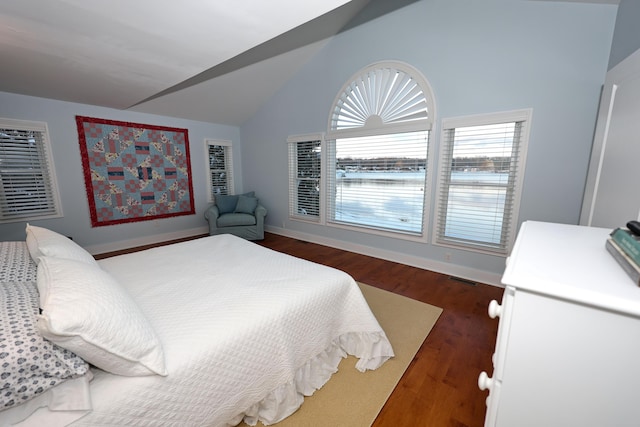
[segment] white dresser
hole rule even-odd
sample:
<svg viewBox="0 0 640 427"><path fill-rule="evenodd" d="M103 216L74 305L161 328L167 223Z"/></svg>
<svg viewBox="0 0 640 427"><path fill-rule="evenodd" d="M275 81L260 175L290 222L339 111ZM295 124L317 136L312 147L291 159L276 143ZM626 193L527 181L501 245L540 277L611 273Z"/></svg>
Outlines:
<svg viewBox="0 0 640 427"><path fill-rule="evenodd" d="M640 290L604 248L610 229L527 221L522 225L502 279L505 289L502 302L493 301L489 308L489 316L499 318L498 336L493 361L493 374L481 373L478 382L480 389L489 389L485 426L518 427L603 427L640 426Z"/></svg>

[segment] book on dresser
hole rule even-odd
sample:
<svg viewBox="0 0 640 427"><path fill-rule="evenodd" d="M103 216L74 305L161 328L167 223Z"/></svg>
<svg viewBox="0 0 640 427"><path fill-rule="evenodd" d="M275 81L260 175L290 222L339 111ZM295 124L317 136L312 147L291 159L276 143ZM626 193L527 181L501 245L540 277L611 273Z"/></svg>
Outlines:
<svg viewBox="0 0 640 427"><path fill-rule="evenodd" d="M612 231L610 236L620 249L628 255L636 265L640 266L640 237L636 235L626 228L618 227Z"/></svg>
<svg viewBox="0 0 640 427"><path fill-rule="evenodd" d="M640 265L639 267L616 242L611 236L606 241L605 245L607 250L635 283L640 286Z"/></svg>

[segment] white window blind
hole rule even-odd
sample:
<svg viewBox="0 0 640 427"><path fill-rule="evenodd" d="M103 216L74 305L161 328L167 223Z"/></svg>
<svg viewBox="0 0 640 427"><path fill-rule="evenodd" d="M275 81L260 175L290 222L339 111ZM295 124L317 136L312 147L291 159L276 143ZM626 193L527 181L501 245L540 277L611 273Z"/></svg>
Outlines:
<svg viewBox="0 0 640 427"><path fill-rule="evenodd" d="M513 121L496 122L501 117L494 115L487 119L495 122L468 125L464 125L464 119L456 126L443 119L443 138L438 201L438 217L436 235L436 243L447 244L471 248L490 253L507 254L513 238L519 202L524 164L523 160L526 149L526 129L528 125L527 114L521 114Z"/></svg>
<svg viewBox="0 0 640 427"><path fill-rule="evenodd" d="M234 194L232 146L230 141L220 141L206 140L207 157L209 176L209 201L211 202L216 195L225 195Z"/></svg>
<svg viewBox="0 0 640 427"><path fill-rule="evenodd" d="M338 224L351 225L387 231L401 232L419 235L423 232L428 141L429 131L335 139L329 142L329 151L335 159L335 169L328 177L330 193L328 200L328 209L330 221Z"/></svg>
<svg viewBox="0 0 640 427"><path fill-rule="evenodd" d="M315 221L319 221L320 217L320 191L322 175L322 139L318 137L308 139L304 138L297 138L289 139L289 164L290 168L289 181L289 205L290 217L300 219Z"/></svg>
<svg viewBox="0 0 640 427"><path fill-rule="evenodd" d="M0 222L11 222L38 219L52 218L61 216L59 197L53 167L53 163L46 124L38 122L28 122L6 119L0 119Z"/></svg>

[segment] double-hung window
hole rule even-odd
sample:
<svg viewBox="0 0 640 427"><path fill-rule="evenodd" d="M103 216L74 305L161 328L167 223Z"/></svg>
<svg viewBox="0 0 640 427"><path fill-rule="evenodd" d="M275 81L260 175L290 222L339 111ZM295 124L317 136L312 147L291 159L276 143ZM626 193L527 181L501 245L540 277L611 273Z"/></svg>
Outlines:
<svg viewBox="0 0 640 427"><path fill-rule="evenodd" d="M363 227L380 230L422 235L424 214L428 140L429 131L418 131L348 138L339 138L329 141L330 152L334 154L336 169L329 176L330 187L332 191L329 206L331 223Z"/></svg>
<svg viewBox="0 0 640 427"><path fill-rule="evenodd" d="M215 195L229 195L234 193L233 167L232 146L232 141L220 141L207 139L205 142L208 177L208 192L209 202L213 202Z"/></svg>
<svg viewBox="0 0 640 427"><path fill-rule="evenodd" d="M322 135L310 135L306 136L296 136L288 138L289 164L289 218L306 220L316 222L320 221L320 201L322 181Z"/></svg>
<svg viewBox="0 0 640 427"><path fill-rule="evenodd" d="M6 119L0 119L0 223L53 218L62 216L59 197L47 127L46 123Z"/></svg>
<svg viewBox="0 0 640 427"><path fill-rule="evenodd" d="M355 74L338 93L331 110L326 140L327 152L327 186L326 195L327 223L341 227L353 227L374 233L390 233L408 238L421 238L425 235L429 186L427 182L429 143L435 108L432 91L426 79L415 69L407 64L395 62L383 62L373 64Z"/></svg>
<svg viewBox="0 0 640 427"><path fill-rule="evenodd" d="M493 254L506 255L514 238L523 179L526 151L532 110L519 110L510 112L458 118L443 119L440 167L438 179L436 244L451 245Z"/></svg>

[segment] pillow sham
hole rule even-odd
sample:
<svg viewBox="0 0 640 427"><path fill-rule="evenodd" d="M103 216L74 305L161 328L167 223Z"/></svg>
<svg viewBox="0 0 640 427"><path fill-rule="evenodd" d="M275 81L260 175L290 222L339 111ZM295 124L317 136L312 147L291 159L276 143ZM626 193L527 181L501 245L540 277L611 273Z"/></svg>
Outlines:
<svg viewBox="0 0 640 427"><path fill-rule="evenodd" d="M40 306L42 310L37 323L38 329L43 336L62 347L74 352L88 362L106 371L123 376L167 375L162 347L157 335L135 302L112 276L98 266L75 260L45 256L40 258L37 275L37 284L40 295Z"/></svg>
<svg viewBox="0 0 640 427"><path fill-rule="evenodd" d="M47 256L72 259L96 265L97 263L92 255L72 240L65 236L46 228L34 226L27 224L26 229L26 241L31 257L37 264L40 257Z"/></svg>
<svg viewBox="0 0 640 427"><path fill-rule="evenodd" d="M0 411L21 404L66 381L86 374L89 370L89 365L75 354L43 338L36 329L38 309L38 293L35 282L22 282L13 281L0 283Z"/></svg>
<svg viewBox="0 0 640 427"><path fill-rule="evenodd" d="M237 203L234 212L237 213L242 213L253 214L256 208L258 203L258 199L254 197L250 197L239 195Z"/></svg>

